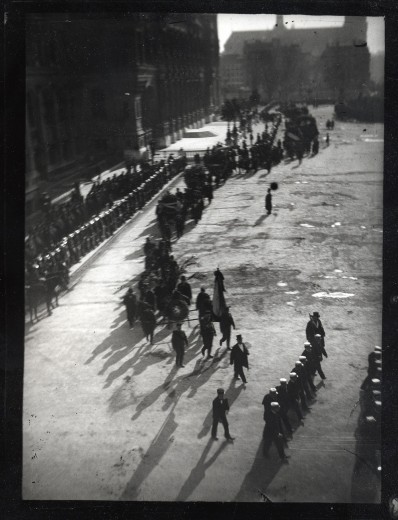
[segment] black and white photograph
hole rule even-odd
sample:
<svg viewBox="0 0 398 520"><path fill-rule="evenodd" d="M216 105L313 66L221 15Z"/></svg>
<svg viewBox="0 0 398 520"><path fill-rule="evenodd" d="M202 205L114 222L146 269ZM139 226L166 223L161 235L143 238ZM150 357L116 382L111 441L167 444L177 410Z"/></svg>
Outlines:
<svg viewBox="0 0 398 520"><path fill-rule="evenodd" d="M383 280L383 199L385 19L381 16L159 12L32 12L26 15L24 296L25 308L22 426L22 499L30 501L79 501L381 504L383 466L381 425L384 342L382 336Z"/></svg>

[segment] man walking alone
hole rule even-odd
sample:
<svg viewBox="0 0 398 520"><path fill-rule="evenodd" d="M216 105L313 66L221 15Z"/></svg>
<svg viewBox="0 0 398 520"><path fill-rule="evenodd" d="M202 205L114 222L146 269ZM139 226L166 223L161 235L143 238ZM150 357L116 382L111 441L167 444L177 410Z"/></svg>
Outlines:
<svg viewBox="0 0 398 520"><path fill-rule="evenodd" d="M217 397L213 401L212 410L213 408L213 422L211 434L213 440L218 440L217 433L217 429L219 421L223 424L225 437L229 442L235 440L230 436L229 429L229 425L227 420L226 415L229 410L229 405L228 400L224 396L224 391L221 387L217 391Z"/></svg>

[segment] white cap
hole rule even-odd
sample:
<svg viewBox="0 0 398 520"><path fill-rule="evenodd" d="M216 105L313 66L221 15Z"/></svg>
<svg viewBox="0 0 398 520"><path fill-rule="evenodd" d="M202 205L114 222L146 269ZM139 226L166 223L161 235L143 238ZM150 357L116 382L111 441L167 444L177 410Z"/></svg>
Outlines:
<svg viewBox="0 0 398 520"><path fill-rule="evenodd" d="M375 346L374 349L376 351L380 351L381 353L381 349L382 350L380 346Z"/></svg>
<svg viewBox="0 0 398 520"><path fill-rule="evenodd" d="M321 338L321 335L319 334L317 334L313 337L320 338Z"/></svg>
<svg viewBox="0 0 398 520"><path fill-rule="evenodd" d="M287 383L287 379L285 378L280 378L280 383L285 384L283 383Z"/></svg>
<svg viewBox="0 0 398 520"><path fill-rule="evenodd" d="M371 383L375 386L379 386L380 384L380 380L375 378L371 380Z"/></svg>
<svg viewBox="0 0 398 520"><path fill-rule="evenodd" d="M374 397L376 397L381 396L381 392L378 390L373 390L372 393Z"/></svg>
<svg viewBox="0 0 398 520"><path fill-rule="evenodd" d="M307 361L307 360L306 356L300 356L299 359L301 361Z"/></svg>
<svg viewBox="0 0 398 520"><path fill-rule="evenodd" d="M294 378L297 377L297 374L293 372L292 372L289 374L290 378Z"/></svg>
<svg viewBox="0 0 398 520"><path fill-rule="evenodd" d="M272 387L271 389L270 387L270 393L274 393L277 392L276 388Z"/></svg>
<svg viewBox="0 0 398 520"><path fill-rule="evenodd" d="M301 361L296 361L295 364L295 366L301 366L302 365Z"/></svg>
<svg viewBox="0 0 398 520"><path fill-rule="evenodd" d="M277 402L271 402L271 406L272 408L276 408L280 407L279 403Z"/></svg>
<svg viewBox="0 0 398 520"><path fill-rule="evenodd" d="M381 407L382 403L380 400L376 400L374 403L376 407Z"/></svg>
<svg viewBox="0 0 398 520"><path fill-rule="evenodd" d="M307 341L304 343L304 347L309 346L311 346L311 343Z"/></svg>

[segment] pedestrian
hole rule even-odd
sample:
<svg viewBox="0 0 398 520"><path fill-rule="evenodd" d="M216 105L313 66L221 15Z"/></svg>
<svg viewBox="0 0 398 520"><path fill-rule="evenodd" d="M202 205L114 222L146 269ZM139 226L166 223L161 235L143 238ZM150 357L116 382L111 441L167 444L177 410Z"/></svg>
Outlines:
<svg viewBox="0 0 398 520"><path fill-rule="evenodd" d="M287 389L287 380L284 378L280 378L280 384L276 387L277 395L277 401L280 406L280 412L281 418L290 436L292 435L295 430L291 425L290 421L289 421L287 413L289 409L289 395Z"/></svg>
<svg viewBox="0 0 398 520"><path fill-rule="evenodd" d="M276 388L269 388L269 393L265 395L263 399L262 404L264 408L263 418L265 422L267 422L270 416L271 412L271 403L274 402L278 402L278 394Z"/></svg>
<svg viewBox="0 0 398 520"><path fill-rule="evenodd" d="M231 328L236 329L235 324L232 315L229 311L230 307L228 305L220 317L220 329L222 336L219 343L221 347L224 341L228 342L227 343L227 349L230 350Z"/></svg>
<svg viewBox="0 0 398 520"><path fill-rule="evenodd" d="M156 318L154 312L151 308L147 307L142 313L141 318L141 323L147 342L149 339L151 346L153 343L153 335L156 325Z"/></svg>
<svg viewBox="0 0 398 520"><path fill-rule="evenodd" d="M273 442L276 445L280 459L284 462L287 462L288 457L284 451L284 436L282 430L282 425L280 413L280 406L278 402L271 402L271 412L267 422L264 429L263 436L263 453L264 457L268 457L268 452Z"/></svg>
<svg viewBox="0 0 398 520"><path fill-rule="evenodd" d="M207 310L204 315L200 319L200 332L202 336L203 345L201 352L203 357L207 349L208 354L207 359L215 357L211 355L211 352L213 344L213 340L216 335L216 332L212 320L211 311Z"/></svg>
<svg viewBox="0 0 398 520"><path fill-rule="evenodd" d="M177 322L177 329L173 331L172 336L172 346L176 353L176 367L184 367L183 363L185 351L184 347L188 347L188 340L185 332L181 328L182 324Z"/></svg>
<svg viewBox="0 0 398 520"><path fill-rule="evenodd" d="M304 369L304 376L306 380L307 384L313 393L314 397L317 391L312 379L312 375L310 371L310 365L307 358L305 356L301 356L300 355L299 360L302 364Z"/></svg>
<svg viewBox="0 0 398 520"><path fill-rule="evenodd" d="M234 346L231 351L230 360L230 364L234 366L234 376L239 381L240 377L245 385L247 382L243 369L243 367L249 368L248 359L249 353L247 348L242 340L242 335L236 335L237 342Z"/></svg>
<svg viewBox="0 0 398 520"><path fill-rule="evenodd" d="M137 313L137 299L134 293L132 288L129 288L127 292L123 298L123 302L126 308L127 318L130 328L133 328L134 326L135 321Z"/></svg>
<svg viewBox="0 0 398 520"><path fill-rule="evenodd" d="M190 284L187 281L185 276L181 276L180 280L182 281L177 285L177 290L187 298L188 304L189 305L191 304L192 296L192 292Z"/></svg>
<svg viewBox="0 0 398 520"><path fill-rule="evenodd" d="M296 414L301 424L303 424L303 416L300 407L299 402L300 394L300 390L298 382L298 375L294 372L289 375L290 378L287 384L287 391L289 398L289 406Z"/></svg>
<svg viewBox="0 0 398 520"><path fill-rule="evenodd" d="M300 361L297 361L291 372L297 374L298 383L300 400L302 405L303 410L308 411L310 408L307 403L307 399L312 399L313 397L309 390L307 383L305 379L304 370L303 366Z"/></svg>
<svg viewBox="0 0 398 520"><path fill-rule="evenodd" d="M267 191L267 194L265 198L265 208L267 212L267 215L270 215L272 212L272 199L271 190L270 187Z"/></svg>
<svg viewBox="0 0 398 520"><path fill-rule="evenodd" d="M213 440L218 440L217 433L218 423L221 422L224 428L225 438L229 441L233 441L234 439L230 434L229 429L229 425L226 416L229 410L229 406L228 399L224 395L224 390L220 387L217 391L217 397L213 401L212 409L213 415L213 421L211 435Z"/></svg>
<svg viewBox="0 0 398 520"><path fill-rule="evenodd" d="M322 380L327 379L322 369L318 352L318 350L315 346L314 349L309 342L305 342L304 345L305 350L303 351L302 355L308 359L308 363L310 372L315 375L317 371Z"/></svg>
<svg viewBox="0 0 398 520"><path fill-rule="evenodd" d="M319 312L315 311L313 314L309 314L310 318L309 322L307 323L306 330L306 334L307 342L308 340L313 347L315 343L315 334L321 334L323 341L323 347L324 345L324 339L326 334L321 321Z"/></svg>
<svg viewBox="0 0 398 520"><path fill-rule="evenodd" d="M202 287L196 299L196 308L198 311L199 319L203 316L205 312L208 308L210 297L206 292L206 288Z"/></svg>

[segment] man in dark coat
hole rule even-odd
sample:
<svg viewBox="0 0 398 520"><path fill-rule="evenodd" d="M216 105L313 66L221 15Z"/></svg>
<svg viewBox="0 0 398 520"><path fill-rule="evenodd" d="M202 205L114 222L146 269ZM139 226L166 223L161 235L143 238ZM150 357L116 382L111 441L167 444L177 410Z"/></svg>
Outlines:
<svg viewBox="0 0 398 520"><path fill-rule="evenodd" d="M145 335L147 340L149 339L152 346L153 342L153 335L156 325L156 318L154 312L151 308L147 307L149 308L144 309L141 316L141 324Z"/></svg>
<svg viewBox="0 0 398 520"><path fill-rule="evenodd" d="M323 339L321 335L320 334L316 334L314 338L315 340L314 344L312 345L312 349L314 353L315 365L317 371L322 379L326 379L326 376L325 376L321 367L321 362L323 359L323 355L328 358L328 356L325 349L323 345Z"/></svg>
<svg viewBox="0 0 398 520"><path fill-rule="evenodd" d="M229 411L229 405L228 400L224 396L224 391L221 387L217 391L217 397L213 401L212 409L213 411L213 421L211 435L214 440L218 440L217 431L218 423L221 422L224 428L225 438L230 441L235 440L230 436L229 429L229 425L225 414Z"/></svg>
<svg viewBox="0 0 398 520"><path fill-rule="evenodd" d="M137 299L134 293L133 292L132 288L129 288L127 292L123 298L123 302L126 308L127 316L130 328L133 328L134 326L135 321L137 313Z"/></svg>
<svg viewBox="0 0 398 520"><path fill-rule="evenodd" d="M234 366L234 375L235 379L241 378L244 384L248 383L247 382L245 375L243 371L243 367L249 368L248 361L249 352L248 352L247 348L243 342L241 335L237 335L237 344L235 344L231 351L230 360L230 364Z"/></svg>
<svg viewBox="0 0 398 520"><path fill-rule="evenodd" d="M192 297L192 292L190 284L186 281L186 277L185 276L181 276L181 281L178 285L176 289L186 297L188 301L188 305L192 304L191 303Z"/></svg>
<svg viewBox="0 0 398 520"><path fill-rule="evenodd" d="M181 330L181 323L177 323L177 329L173 331L172 336L172 346L176 353L176 367L184 367L183 362L185 352L184 347L188 347L188 340L185 332Z"/></svg>
<svg viewBox="0 0 398 520"><path fill-rule="evenodd" d="M313 312L313 315L310 314L310 319L306 327L306 337L313 347L314 346L315 340L315 335L320 334L322 338L322 343L324 347L325 343L324 340L325 332L320 319L320 314L317 312Z"/></svg>
<svg viewBox="0 0 398 520"><path fill-rule="evenodd" d="M265 198L265 208L267 211L267 215L270 215L272 211L272 199L271 190L270 187L267 191L267 194Z"/></svg>
<svg viewBox="0 0 398 520"><path fill-rule="evenodd" d="M220 347L224 341L227 341L227 350L231 350L230 346L231 330L232 326L235 330L235 324L232 316L229 311L230 307L227 307L225 311L222 314L220 318L220 330L222 334L222 338L221 338L219 343Z"/></svg>
<svg viewBox="0 0 398 520"><path fill-rule="evenodd" d="M299 402L300 394L300 390L297 373L290 373L290 379L287 385L287 390L289 398L289 406L296 414L300 422L303 424L303 416L300 407Z"/></svg>
<svg viewBox="0 0 398 520"><path fill-rule="evenodd" d="M198 311L199 315L199 319L203 316L208 307L208 306L205 301L209 301L210 297L206 292L204 287L202 287L196 299L196 308Z"/></svg>
<svg viewBox="0 0 398 520"><path fill-rule="evenodd" d="M206 349L208 351L208 355L207 359L215 357L211 355L211 351L213 343L214 336L216 336L216 332L212 320L211 312L209 309L200 319L200 332L202 336L203 343L202 354L204 357Z"/></svg>
<svg viewBox="0 0 398 520"><path fill-rule="evenodd" d="M283 422L290 436L294 432L294 428L292 427L288 417L287 413L289 409L289 396L287 388L287 380L284 378L280 378L280 385L276 386L277 396L277 401L280 406L280 415Z"/></svg>
<svg viewBox="0 0 398 520"><path fill-rule="evenodd" d="M268 457L268 453L272 443L274 442L276 445L280 459L283 461L287 461L288 457L286 455L284 451L284 437L282 429L282 424L280 414L280 406L278 402L272 402L270 406L271 407L271 411L264 429L263 438L263 453L264 457Z"/></svg>
<svg viewBox="0 0 398 520"><path fill-rule="evenodd" d="M308 361L307 357L303 355L299 357L299 361L302 363L304 371L304 376L306 380L308 386L311 390L313 394L314 395L315 395L317 390L315 385L314 384L312 379L312 375L310 369L310 365Z"/></svg>
<svg viewBox="0 0 398 520"><path fill-rule="evenodd" d="M299 381L300 389L300 398L304 409L308 409L307 400L313 400L314 398L310 391L306 374L304 367L301 361L296 361L294 366L291 371L297 373Z"/></svg>

